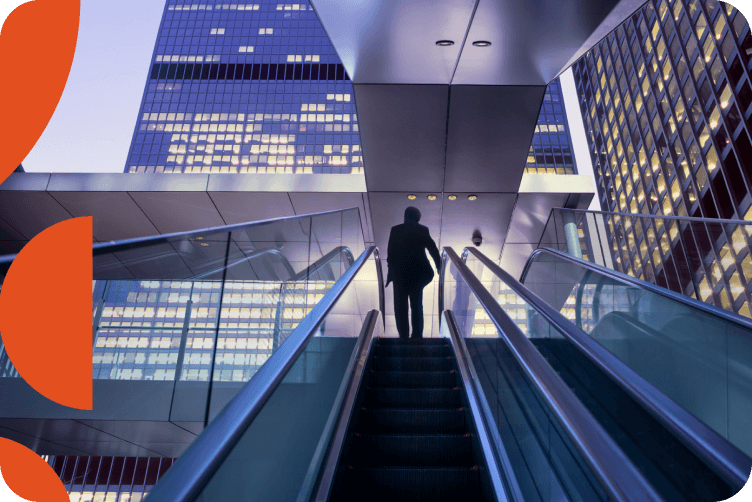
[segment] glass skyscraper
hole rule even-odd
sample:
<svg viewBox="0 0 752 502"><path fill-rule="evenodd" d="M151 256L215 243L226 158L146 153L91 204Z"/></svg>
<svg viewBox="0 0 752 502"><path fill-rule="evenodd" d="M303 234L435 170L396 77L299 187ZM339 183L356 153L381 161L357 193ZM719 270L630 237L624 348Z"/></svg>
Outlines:
<svg viewBox="0 0 752 502"><path fill-rule="evenodd" d="M124 172L191 173L362 173L363 165L351 82L315 13L307 2L288 3L266 0L249 3L227 0L167 0L155 47L151 68Z"/></svg>
<svg viewBox="0 0 752 502"><path fill-rule="evenodd" d="M557 76L547 87L527 159L525 169L526 173L571 174L577 174L576 165L562 92L560 80Z"/></svg>
<svg viewBox="0 0 752 502"><path fill-rule="evenodd" d="M601 206L605 211L731 219L752 219L752 147L750 122L752 93L750 77L752 38L747 20L732 5L714 0L651 0L574 64L574 75L594 168ZM626 228L613 216L609 222L614 265L626 273L674 289L725 309L750 316L752 265L749 236L741 226L731 225L704 230L700 226L674 222L667 228L650 225ZM681 239L691 251L688 256L676 251ZM681 277L681 284L668 284L664 276ZM662 274L663 267L676 267L679 274Z"/></svg>

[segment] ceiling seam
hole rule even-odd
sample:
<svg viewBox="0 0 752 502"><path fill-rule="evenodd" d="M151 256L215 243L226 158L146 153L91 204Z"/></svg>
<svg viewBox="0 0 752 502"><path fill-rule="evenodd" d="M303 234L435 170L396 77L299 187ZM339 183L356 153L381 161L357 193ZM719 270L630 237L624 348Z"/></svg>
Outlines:
<svg viewBox="0 0 752 502"><path fill-rule="evenodd" d="M464 37L457 58L449 83L449 85L452 85L463 51L474 19L480 0L476 0Z"/></svg>

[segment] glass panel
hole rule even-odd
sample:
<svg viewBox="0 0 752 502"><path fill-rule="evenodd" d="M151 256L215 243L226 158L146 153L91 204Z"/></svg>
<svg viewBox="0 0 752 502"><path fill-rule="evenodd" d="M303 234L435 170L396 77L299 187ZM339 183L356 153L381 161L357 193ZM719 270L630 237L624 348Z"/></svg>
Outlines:
<svg viewBox="0 0 752 502"><path fill-rule="evenodd" d="M339 412L335 399L342 383L347 378L346 369L354 351L356 338L359 334L368 311L379 308L378 283L376 272L377 261L372 257L363 266L345 292L267 402L195 501L234 500L238 493L250 493L257 500L295 500L306 488L304 481L309 472L318 472L320 460L314 454L319 444L327 444L329 439L325 425L330 418ZM376 324L375 337L384 336L380 319ZM284 482L267 482L284 471Z"/></svg>
<svg viewBox="0 0 752 502"><path fill-rule="evenodd" d="M606 500L605 495L538 392L519 366L504 339L499 337L495 329L486 328L490 323L487 315L454 266L450 261L445 274L445 308L453 311L468 348L487 401L524 500L538 501L557 500ZM539 337L562 337L558 332L550 332L544 322L535 326L518 317L518 325L528 326ZM528 309L515 295L510 294L508 303L503 304L508 313L515 315ZM484 284L493 287L494 281L489 282L490 277L483 277ZM506 294L496 287L494 295Z"/></svg>
<svg viewBox="0 0 752 502"><path fill-rule="evenodd" d="M752 453L752 436L741 425L752 408L752 330L670 299L626 282L621 282L544 252L534 260L524 280L526 286L560 311L579 327L660 390L747 454ZM609 229L599 234L608 242L611 231L618 242L620 233L633 227L638 219L642 220L650 248L656 238L662 243L662 254L655 247L653 253L657 285L689 295L694 292L692 273L713 255L713 243L728 234L740 251L747 246L744 226L703 223L682 226L675 221L658 218L633 218L604 215L603 224L589 230L591 236L595 231ZM724 284L724 276L715 264L708 279L702 278L697 285L702 299L719 306L729 301L725 287L715 291L711 284ZM744 297L744 287L737 276L727 285L732 294ZM733 262L733 256L727 246L725 252L726 262ZM608 266L619 270L619 266L607 257Z"/></svg>

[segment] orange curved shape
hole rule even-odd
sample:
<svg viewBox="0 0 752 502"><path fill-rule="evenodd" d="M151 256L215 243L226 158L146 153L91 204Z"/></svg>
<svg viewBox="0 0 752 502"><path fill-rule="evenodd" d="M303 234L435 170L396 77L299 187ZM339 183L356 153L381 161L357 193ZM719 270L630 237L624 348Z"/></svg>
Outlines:
<svg viewBox="0 0 752 502"><path fill-rule="evenodd" d="M0 184L20 164L32 149L49 122L61 97L71 69L77 41L80 15L80 0L33 0L18 6L5 20L0 33L0 59L3 63L4 75L0 82L0 135L3 139L3 153L0 159Z"/></svg>
<svg viewBox="0 0 752 502"><path fill-rule="evenodd" d="M22 500L38 502L68 502L69 498L62 482L53 469L38 455L29 449L8 439L0 438L0 500L11 502Z"/></svg>
<svg viewBox="0 0 752 502"><path fill-rule="evenodd" d="M0 332L9 357L20 375L38 392L61 405L73 408L91 410L93 398L92 329L92 293L93 263L92 252L93 228L92 217L82 217L61 222L40 233L25 246L12 263L0 292Z"/></svg>

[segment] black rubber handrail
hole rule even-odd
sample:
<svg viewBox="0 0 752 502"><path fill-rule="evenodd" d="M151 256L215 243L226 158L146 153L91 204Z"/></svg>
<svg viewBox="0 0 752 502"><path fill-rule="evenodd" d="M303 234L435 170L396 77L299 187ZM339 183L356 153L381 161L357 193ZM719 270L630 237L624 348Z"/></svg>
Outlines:
<svg viewBox="0 0 752 502"><path fill-rule="evenodd" d="M446 246L443 251L443 260L449 259L496 327L526 376L535 388L590 469L610 500L621 501L654 501L663 500L637 468L555 372L531 342L455 252ZM440 292L440 301L443 305L443 293ZM442 274L446 273L446 267L442 267Z"/></svg>
<svg viewBox="0 0 752 502"><path fill-rule="evenodd" d="M472 254L487 268L549 322L555 326L586 358L607 375L632 398L649 412L696 455L734 489L738 490L747 482L752 466L752 459L712 429L667 396L551 306L476 249L466 247L463 255Z"/></svg>

